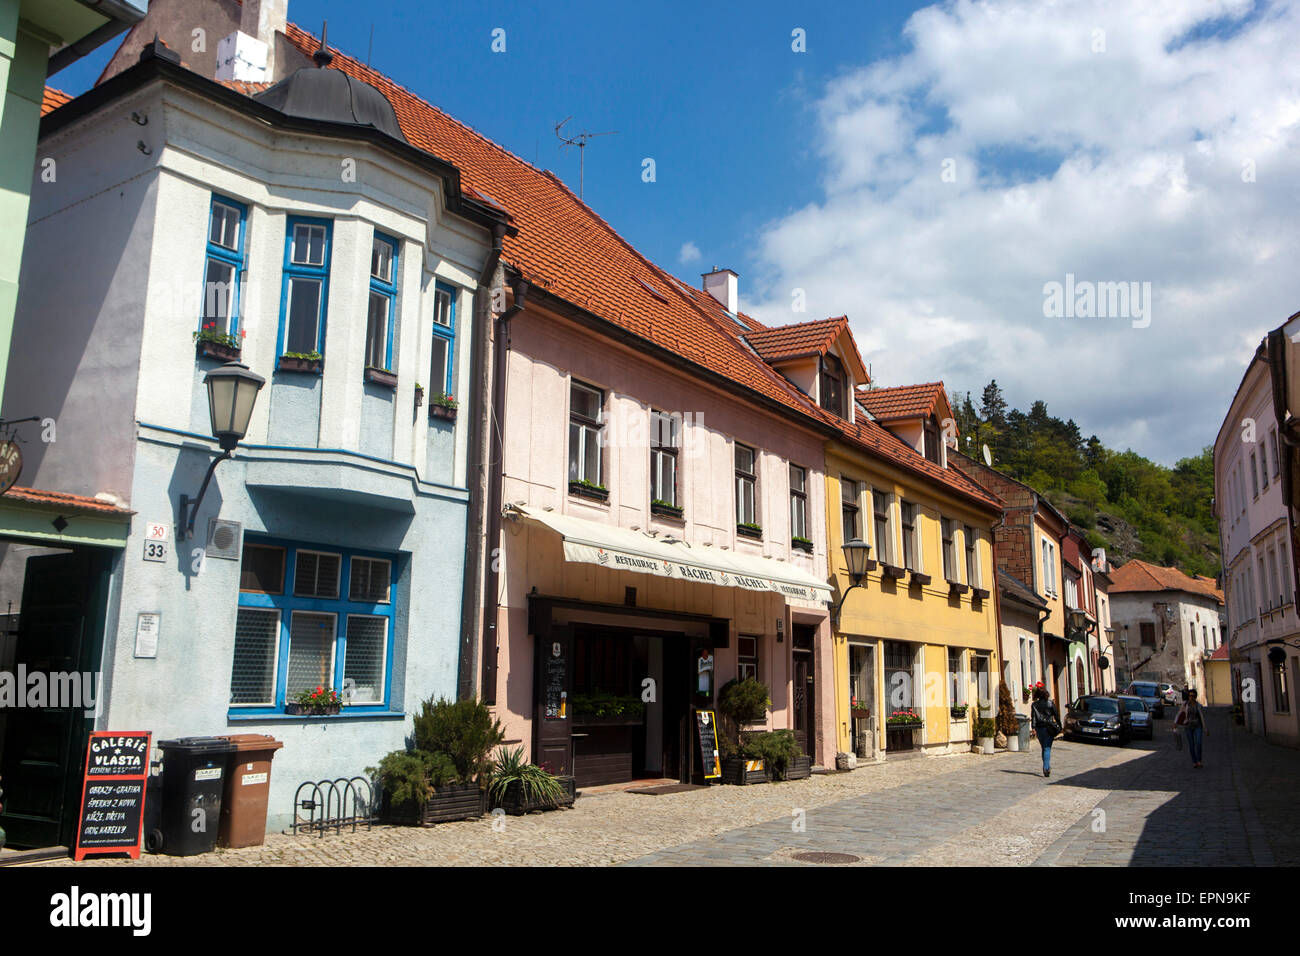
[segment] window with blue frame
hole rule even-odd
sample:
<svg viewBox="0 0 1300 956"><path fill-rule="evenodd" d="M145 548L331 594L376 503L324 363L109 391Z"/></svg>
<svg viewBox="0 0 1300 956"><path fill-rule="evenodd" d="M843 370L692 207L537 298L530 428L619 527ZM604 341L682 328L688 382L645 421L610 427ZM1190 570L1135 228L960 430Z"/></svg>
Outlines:
<svg viewBox="0 0 1300 956"><path fill-rule="evenodd" d="M321 687L336 689L349 712L388 710L393 646L395 567L393 557L340 549L318 548L249 537L244 542L229 705L233 714L261 715L280 712L300 694Z"/></svg>
<svg viewBox="0 0 1300 956"><path fill-rule="evenodd" d="M398 249L396 240L384 236L376 232L373 239L368 309L368 318L366 348L366 363L367 367L392 371L394 317L397 292Z"/></svg>
<svg viewBox="0 0 1300 956"><path fill-rule="evenodd" d="M453 379L455 348L455 317L457 296L454 287L435 282L433 336L430 381L431 394L435 396L439 394L451 395L453 391Z"/></svg>
<svg viewBox="0 0 1300 956"><path fill-rule="evenodd" d="M318 355L323 354L331 250L332 224L329 220L291 218L287 222L283 288L279 336L281 355Z"/></svg>
<svg viewBox="0 0 1300 956"><path fill-rule="evenodd" d="M206 244L203 294L201 313L201 330L217 334L234 336L238 334L240 280L245 268L244 247L247 206L215 194L211 200L209 225Z"/></svg>

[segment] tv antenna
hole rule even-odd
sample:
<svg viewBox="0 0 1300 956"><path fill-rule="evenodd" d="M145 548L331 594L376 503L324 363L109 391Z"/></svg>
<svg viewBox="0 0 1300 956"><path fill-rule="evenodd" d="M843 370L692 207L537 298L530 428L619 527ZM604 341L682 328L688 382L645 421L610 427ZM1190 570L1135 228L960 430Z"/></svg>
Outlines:
<svg viewBox="0 0 1300 956"><path fill-rule="evenodd" d="M561 132L562 127L573 118L572 115L555 125L555 133L561 144L561 149L575 145L579 149L580 163L580 199L584 198L583 194L585 175L585 165L584 160L585 148L589 140L596 137L608 135L615 135L619 131L611 131L591 133L587 131L583 131L571 137L565 137Z"/></svg>

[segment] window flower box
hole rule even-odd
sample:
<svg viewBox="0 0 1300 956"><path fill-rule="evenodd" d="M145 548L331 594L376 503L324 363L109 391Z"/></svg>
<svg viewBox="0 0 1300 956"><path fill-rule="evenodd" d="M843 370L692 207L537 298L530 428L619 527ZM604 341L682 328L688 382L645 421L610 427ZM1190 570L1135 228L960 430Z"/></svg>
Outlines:
<svg viewBox="0 0 1300 956"><path fill-rule="evenodd" d="M601 502L608 502L609 492L605 486L596 484L583 479L569 481L569 494Z"/></svg>
<svg viewBox="0 0 1300 956"><path fill-rule="evenodd" d="M493 800L494 805L504 809L507 814L516 816L536 811L546 811L573 806L576 798L576 782L574 776L556 776L556 780L563 790L563 795L554 803L539 797L523 797L521 784L513 780L507 787L505 795L499 801Z"/></svg>
<svg viewBox="0 0 1300 956"><path fill-rule="evenodd" d="M796 536L791 538L791 545L794 549L803 551L812 554L814 545L810 539L802 537Z"/></svg>
<svg viewBox="0 0 1300 956"><path fill-rule="evenodd" d="M291 716L327 716L338 715L341 711L341 704L336 703L318 706L306 705L295 702L288 702L285 706L285 714Z"/></svg>
<svg viewBox="0 0 1300 956"><path fill-rule="evenodd" d="M956 581L948 581L950 595L958 595L965 594L969 589L966 584Z"/></svg>
<svg viewBox="0 0 1300 956"><path fill-rule="evenodd" d="M910 583L920 586L926 586L930 584L932 580L932 576L923 572L911 571Z"/></svg>
<svg viewBox="0 0 1300 956"><path fill-rule="evenodd" d="M901 567L887 563L881 565L884 576L898 580L902 579L907 572Z"/></svg>
<svg viewBox="0 0 1300 956"><path fill-rule="evenodd" d="M872 713L870 709L861 707L851 707L851 715L852 719L867 719L871 717Z"/></svg>
<svg viewBox="0 0 1300 956"><path fill-rule="evenodd" d="M761 526L755 523L739 523L737 526L737 534L744 537L761 540L763 536Z"/></svg>
<svg viewBox="0 0 1300 956"><path fill-rule="evenodd" d="M277 365L277 370L283 372L297 372L321 374L323 367L323 356L319 353L286 353L279 358Z"/></svg>
<svg viewBox="0 0 1300 956"><path fill-rule="evenodd" d="M950 709L951 719L958 721L966 720L969 705L957 705L951 707Z"/></svg>
<svg viewBox="0 0 1300 956"><path fill-rule="evenodd" d="M973 596L981 601L989 599L990 595L989 589L977 587L973 589Z"/></svg>
<svg viewBox="0 0 1300 956"><path fill-rule="evenodd" d="M371 383L385 386L391 388L396 388L398 383L398 377L396 373L390 370L367 366L364 371L364 379L367 383Z"/></svg>
<svg viewBox="0 0 1300 956"><path fill-rule="evenodd" d="M342 702L337 691L333 689L318 685L315 689L297 694L294 699L286 702L286 714L307 716L324 715L335 715L341 712Z"/></svg>
<svg viewBox="0 0 1300 956"><path fill-rule="evenodd" d="M651 502L651 512L653 515L681 520L684 516L684 512L683 508L669 504L668 502L656 499Z"/></svg>
<svg viewBox="0 0 1300 956"><path fill-rule="evenodd" d="M450 393L441 392L430 396L429 415L430 420L437 418L452 421L456 420L459 403Z"/></svg>
<svg viewBox="0 0 1300 956"><path fill-rule="evenodd" d="M238 362L242 351L239 345L230 345L200 338L196 338L195 342L196 348L196 358L204 358L211 359L221 362Z"/></svg>

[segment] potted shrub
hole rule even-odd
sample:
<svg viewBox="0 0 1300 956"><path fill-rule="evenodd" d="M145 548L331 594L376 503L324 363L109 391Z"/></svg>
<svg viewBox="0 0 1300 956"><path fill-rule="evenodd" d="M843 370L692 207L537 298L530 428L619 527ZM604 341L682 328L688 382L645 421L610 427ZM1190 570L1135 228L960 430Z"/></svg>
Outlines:
<svg viewBox="0 0 1300 956"><path fill-rule="evenodd" d="M277 365L277 370L283 372L305 372L319 374L323 368L323 355L316 350L309 353L286 352L280 358Z"/></svg>
<svg viewBox="0 0 1300 956"><path fill-rule="evenodd" d="M575 694L568 700L575 722L586 724L598 723L611 724L641 724L646 706L638 695L618 695L598 690L590 694Z"/></svg>
<svg viewBox="0 0 1300 956"><path fill-rule="evenodd" d="M201 330L192 334L196 347L196 357L213 359L223 362L239 361L243 340L246 336L246 331L241 329L238 335L224 333L218 330L215 323L206 323Z"/></svg>
<svg viewBox="0 0 1300 956"><path fill-rule="evenodd" d="M546 768L529 763L524 757L524 748L520 746L512 750L504 748L500 750L489 779L488 794L494 807L500 807L511 815L521 815L528 812L549 810L572 806L576 795L575 782L573 776L555 777Z"/></svg>
<svg viewBox="0 0 1300 956"><path fill-rule="evenodd" d="M451 393L440 392L430 396L429 413L430 419L437 418L453 421L457 418L458 402Z"/></svg>
<svg viewBox="0 0 1300 956"><path fill-rule="evenodd" d="M414 730L409 749L390 753L370 772L378 778L383 789L386 815L391 822L421 825L480 817L484 808L484 785L494 765L489 754L504 741L504 731L485 705L475 699L455 701L429 698L421 706L421 712L414 717Z"/></svg>
<svg viewBox="0 0 1300 956"><path fill-rule="evenodd" d="M992 718L980 717L975 720L974 728L975 746L975 752L992 755L995 751L994 738L996 727Z"/></svg>
<svg viewBox="0 0 1300 956"><path fill-rule="evenodd" d="M782 729L771 731L744 734L743 750L750 759L761 759L773 781L805 779L811 775L811 757L802 753L792 730Z"/></svg>
<svg viewBox="0 0 1300 956"><path fill-rule="evenodd" d="M743 680L732 680L721 688L718 698L718 711L727 720L727 726L719 741L723 751L722 782L743 785L766 782L770 779L761 751L762 743L756 744L754 748L747 748L743 728L745 724L764 720L771 704L768 687L751 677Z"/></svg>
<svg viewBox="0 0 1300 956"><path fill-rule="evenodd" d="M951 718L958 721L966 719L969 707L967 703L950 706Z"/></svg>
<svg viewBox="0 0 1300 956"><path fill-rule="evenodd" d="M998 709L996 721L998 734L1005 736L1005 744L1010 750L1018 752L1020 748L1019 743L1019 724L1010 690L1006 682L1002 681L999 686L998 699Z"/></svg>
<svg viewBox="0 0 1300 956"><path fill-rule="evenodd" d="M339 694L332 688L325 688L319 685L313 690L305 691L297 695L294 700L286 703L286 714L295 715L334 715L340 713L342 704Z"/></svg>

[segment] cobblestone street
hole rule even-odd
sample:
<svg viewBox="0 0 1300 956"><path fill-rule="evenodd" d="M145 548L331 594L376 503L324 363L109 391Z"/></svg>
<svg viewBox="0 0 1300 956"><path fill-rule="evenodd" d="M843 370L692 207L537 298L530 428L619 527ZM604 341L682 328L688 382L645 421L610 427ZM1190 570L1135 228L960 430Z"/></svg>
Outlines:
<svg viewBox="0 0 1300 956"><path fill-rule="evenodd" d="M1124 748L1061 741L1054 749L1052 778L1044 779L1036 743L1031 753L967 754L897 760L803 781L752 787L718 787L661 796L608 792L580 796L574 809L508 819L495 831L491 817L425 829L387 827L328 837L273 835L264 846L185 858L146 855L141 861L93 860L79 866L246 865L802 865L793 855L818 850L857 856L856 865L1300 865L1300 840L1287 806L1300 789L1300 752L1274 747L1230 725L1225 712L1211 715L1205 746L1205 769L1194 771L1186 752L1174 749L1170 720L1158 721L1155 742L1137 741Z"/></svg>

